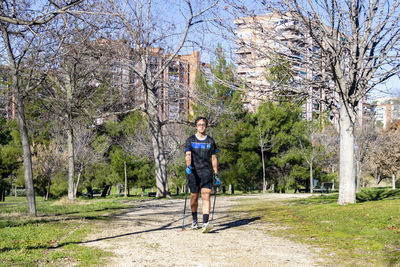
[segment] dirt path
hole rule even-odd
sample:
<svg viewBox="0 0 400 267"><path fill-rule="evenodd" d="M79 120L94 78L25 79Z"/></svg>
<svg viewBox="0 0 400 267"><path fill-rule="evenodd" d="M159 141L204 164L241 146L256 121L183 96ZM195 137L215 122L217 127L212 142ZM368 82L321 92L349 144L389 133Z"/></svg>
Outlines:
<svg viewBox="0 0 400 267"><path fill-rule="evenodd" d="M236 199L248 197L274 199L292 197L307 197L303 194L290 195L286 194L267 194L262 196L218 197L214 217L214 229L209 234L202 234L200 230L189 230L191 216L185 217L186 230L181 231L184 200L173 200L169 199L145 201L140 203L125 213L118 215L112 222L99 224L100 231L87 239L87 245L96 247L115 253L106 266L322 266L316 259L318 249L267 234L271 226L263 223L257 218L253 218L245 213L228 213L232 206L237 204ZM200 222L202 217L199 213Z"/></svg>

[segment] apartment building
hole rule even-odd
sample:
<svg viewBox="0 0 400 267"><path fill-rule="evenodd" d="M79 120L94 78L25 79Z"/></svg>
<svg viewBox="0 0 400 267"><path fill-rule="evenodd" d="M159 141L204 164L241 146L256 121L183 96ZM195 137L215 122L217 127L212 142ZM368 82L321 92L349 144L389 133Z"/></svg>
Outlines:
<svg viewBox="0 0 400 267"><path fill-rule="evenodd" d="M190 96L195 85L196 73L201 69L200 54L197 50L185 55L177 55L169 65L163 72L160 79L156 81L157 91L156 93L157 97L159 112L161 115L161 120L170 120L187 119L190 112ZM127 44L121 41L111 41L118 42L118 46L123 46L123 53L116 57L111 70L114 87L119 89L121 109L125 106L135 106L144 107L146 94L143 90L142 84L138 77L129 66L129 64L140 65L140 58L135 53L134 49L130 48ZM149 62L148 66L151 72L155 73L163 66L170 55L161 48L152 48L149 52Z"/></svg>
<svg viewBox="0 0 400 267"><path fill-rule="evenodd" d="M388 129L389 126L396 121L400 120L400 98L398 97L388 97L384 98L377 98L373 100L372 108L375 118L376 122L380 123L384 129Z"/></svg>
<svg viewBox="0 0 400 267"><path fill-rule="evenodd" d="M240 78L246 80L249 85L249 90L246 97L246 106L251 111L255 111L260 102L273 98L274 91L277 91L280 83L274 84L274 81L269 80L267 70L274 65L272 61L277 60L281 57L290 64L291 72L286 74L290 77L289 84L295 89L301 86L301 81L314 81L318 79L323 68L319 59L321 55L318 46L314 44L312 38L304 31L293 17L289 15L282 15L272 13L260 16L239 18L234 21L237 27L238 44L237 55L238 74ZM302 91L307 93L307 97L303 107L303 119L312 120L313 114L319 115L325 108L320 100L324 97L324 93L322 89L308 84ZM336 94L332 93L332 98L337 98ZM334 115L331 120L335 120Z"/></svg>

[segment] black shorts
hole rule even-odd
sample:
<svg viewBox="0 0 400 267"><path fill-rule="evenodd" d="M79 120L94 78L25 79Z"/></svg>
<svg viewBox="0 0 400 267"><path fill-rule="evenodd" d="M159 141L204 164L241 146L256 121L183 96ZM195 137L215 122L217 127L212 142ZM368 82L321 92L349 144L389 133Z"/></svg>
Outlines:
<svg viewBox="0 0 400 267"><path fill-rule="evenodd" d="M201 188L205 188L212 189L213 183L213 179L212 172L206 172L198 173L194 172L188 175L188 185L191 193L200 193Z"/></svg>

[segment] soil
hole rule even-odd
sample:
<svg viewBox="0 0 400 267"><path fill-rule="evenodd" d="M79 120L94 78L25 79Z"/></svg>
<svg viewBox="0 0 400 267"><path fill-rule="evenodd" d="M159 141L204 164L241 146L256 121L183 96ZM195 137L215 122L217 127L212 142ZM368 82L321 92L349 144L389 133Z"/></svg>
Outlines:
<svg viewBox="0 0 400 267"><path fill-rule="evenodd" d="M262 198L270 200L276 200L284 198L306 198L310 194L265 194L260 195L217 197L213 222L214 228L210 233L204 234L199 230L190 230L191 216L188 203L186 211L185 230L182 230L182 223L184 200L170 199L164 199L150 200L139 202L126 212L118 215L110 222L102 222L97 225L99 231L93 234L86 240L85 245L96 247L114 254L104 266L323 266L318 260L319 248L291 241L284 238L273 236L271 232L278 230L280 225L270 225L246 213L240 213L230 212L231 208L239 203L235 200L243 198ZM202 216L200 212L199 217L200 223ZM201 208L201 199L199 204Z"/></svg>

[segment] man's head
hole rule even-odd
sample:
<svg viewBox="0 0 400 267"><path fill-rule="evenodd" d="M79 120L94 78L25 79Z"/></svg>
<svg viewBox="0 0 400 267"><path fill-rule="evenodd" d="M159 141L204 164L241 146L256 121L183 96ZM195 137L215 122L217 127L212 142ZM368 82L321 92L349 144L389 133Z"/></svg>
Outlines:
<svg viewBox="0 0 400 267"><path fill-rule="evenodd" d="M204 134L208 124L208 122L207 118L203 117L197 117L195 120L195 126L198 133Z"/></svg>

